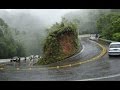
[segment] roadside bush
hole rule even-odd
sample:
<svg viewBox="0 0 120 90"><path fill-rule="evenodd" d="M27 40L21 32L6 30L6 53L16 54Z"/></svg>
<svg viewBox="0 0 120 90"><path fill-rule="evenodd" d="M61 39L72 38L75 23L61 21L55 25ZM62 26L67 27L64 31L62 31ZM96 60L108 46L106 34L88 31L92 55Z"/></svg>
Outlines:
<svg viewBox="0 0 120 90"><path fill-rule="evenodd" d="M113 34L113 40L118 41L120 42L120 33L117 33Z"/></svg>

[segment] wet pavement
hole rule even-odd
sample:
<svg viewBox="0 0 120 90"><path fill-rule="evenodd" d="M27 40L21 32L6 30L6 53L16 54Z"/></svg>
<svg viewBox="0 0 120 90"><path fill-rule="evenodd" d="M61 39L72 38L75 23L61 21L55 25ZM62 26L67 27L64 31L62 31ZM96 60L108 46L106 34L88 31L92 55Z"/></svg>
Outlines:
<svg viewBox="0 0 120 90"><path fill-rule="evenodd" d="M20 63L8 63L5 65L3 70L0 70L0 81L68 81L81 80L90 79L94 81L95 80L101 81L108 80L106 81L113 80L120 80L120 75L119 77L120 71L120 57L109 57L107 54L98 60L91 62L90 62L83 64L72 67L62 68L54 69L50 69L47 67L46 66L42 69L40 68L44 66L31 66L32 65L32 61L30 66L30 61L29 60L25 61L27 62L23 61ZM101 52L101 48L94 42L90 40L86 37L82 37L81 40L81 42L84 46L83 52L75 57L70 59L64 60L64 61L52 64L49 66L65 65L69 63L72 63L70 64L77 62L84 61L93 57L100 54ZM107 45L103 45L107 48L108 50L108 46ZM117 75L118 76L113 76L113 75ZM35 61L37 61L36 59ZM18 67L18 71L17 69Z"/></svg>

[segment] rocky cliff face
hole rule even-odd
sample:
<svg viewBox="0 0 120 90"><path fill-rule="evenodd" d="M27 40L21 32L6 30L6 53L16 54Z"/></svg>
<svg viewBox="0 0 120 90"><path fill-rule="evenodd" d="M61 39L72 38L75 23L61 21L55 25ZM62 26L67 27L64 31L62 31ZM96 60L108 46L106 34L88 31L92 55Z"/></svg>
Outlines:
<svg viewBox="0 0 120 90"><path fill-rule="evenodd" d="M72 34L68 32L69 33L65 32L67 33L63 34L63 36L61 36L59 40L58 40L60 44L62 52L65 56L66 57L74 53L76 50L73 37L73 34Z"/></svg>
<svg viewBox="0 0 120 90"><path fill-rule="evenodd" d="M43 51L44 55L43 54L42 60L41 58L38 62L38 64L48 64L63 60L68 57L72 55L77 51L79 46L78 43L78 34L76 28L74 24L66 24L66 25L63 23L55 25L54 24L54 28L52 27L51 29L56 29L51 31L53 32L50 32L48 36L44 45Z"/></svg>

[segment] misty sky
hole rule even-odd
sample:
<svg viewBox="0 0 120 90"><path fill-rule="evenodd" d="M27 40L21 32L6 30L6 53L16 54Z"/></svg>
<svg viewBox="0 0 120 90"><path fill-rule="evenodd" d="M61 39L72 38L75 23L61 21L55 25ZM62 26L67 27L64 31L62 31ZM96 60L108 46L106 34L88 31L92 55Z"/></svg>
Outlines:
<svg viewBox="0 0 120 90"><path fill-rule="evenodd" d="M41 18L39 19L43 19L43 21L46 21L50 23L51 24L56 23L54 22L59 22L60 21L62 16L67 13L70 12L77 11L81 9L0 9L3 10L8 11L8 12L16 14L15 13L27 12L33 15L38 17L38 19Z"/></svg>

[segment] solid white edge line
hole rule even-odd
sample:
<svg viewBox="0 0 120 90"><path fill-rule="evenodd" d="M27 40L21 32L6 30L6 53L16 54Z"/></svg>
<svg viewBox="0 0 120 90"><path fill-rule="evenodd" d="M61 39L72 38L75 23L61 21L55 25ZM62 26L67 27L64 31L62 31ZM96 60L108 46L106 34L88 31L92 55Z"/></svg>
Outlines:
<svg viewBox="0 0 120 90"><path fill-rule="evenodd" d="M74 81L90 81L103 79L107 79L120 76L120 74L115 74L117 75L111 75L103 77L93 78L88 79L76 80Z"/></svg>
<svg viewBox="0 0 120 90"><path fill-rule="evenodd" d="M72 58L78 56L76 55L81 55L84 50L84 45L82 45L82 50L78 53L68 58Z"/></svg>
<svg viewBox="0 0 120 90"><path fill-rule="evenodd" d="M80 53L82 53L84 50L84 44L83 46L82 44L83 48Z"/></svg>

